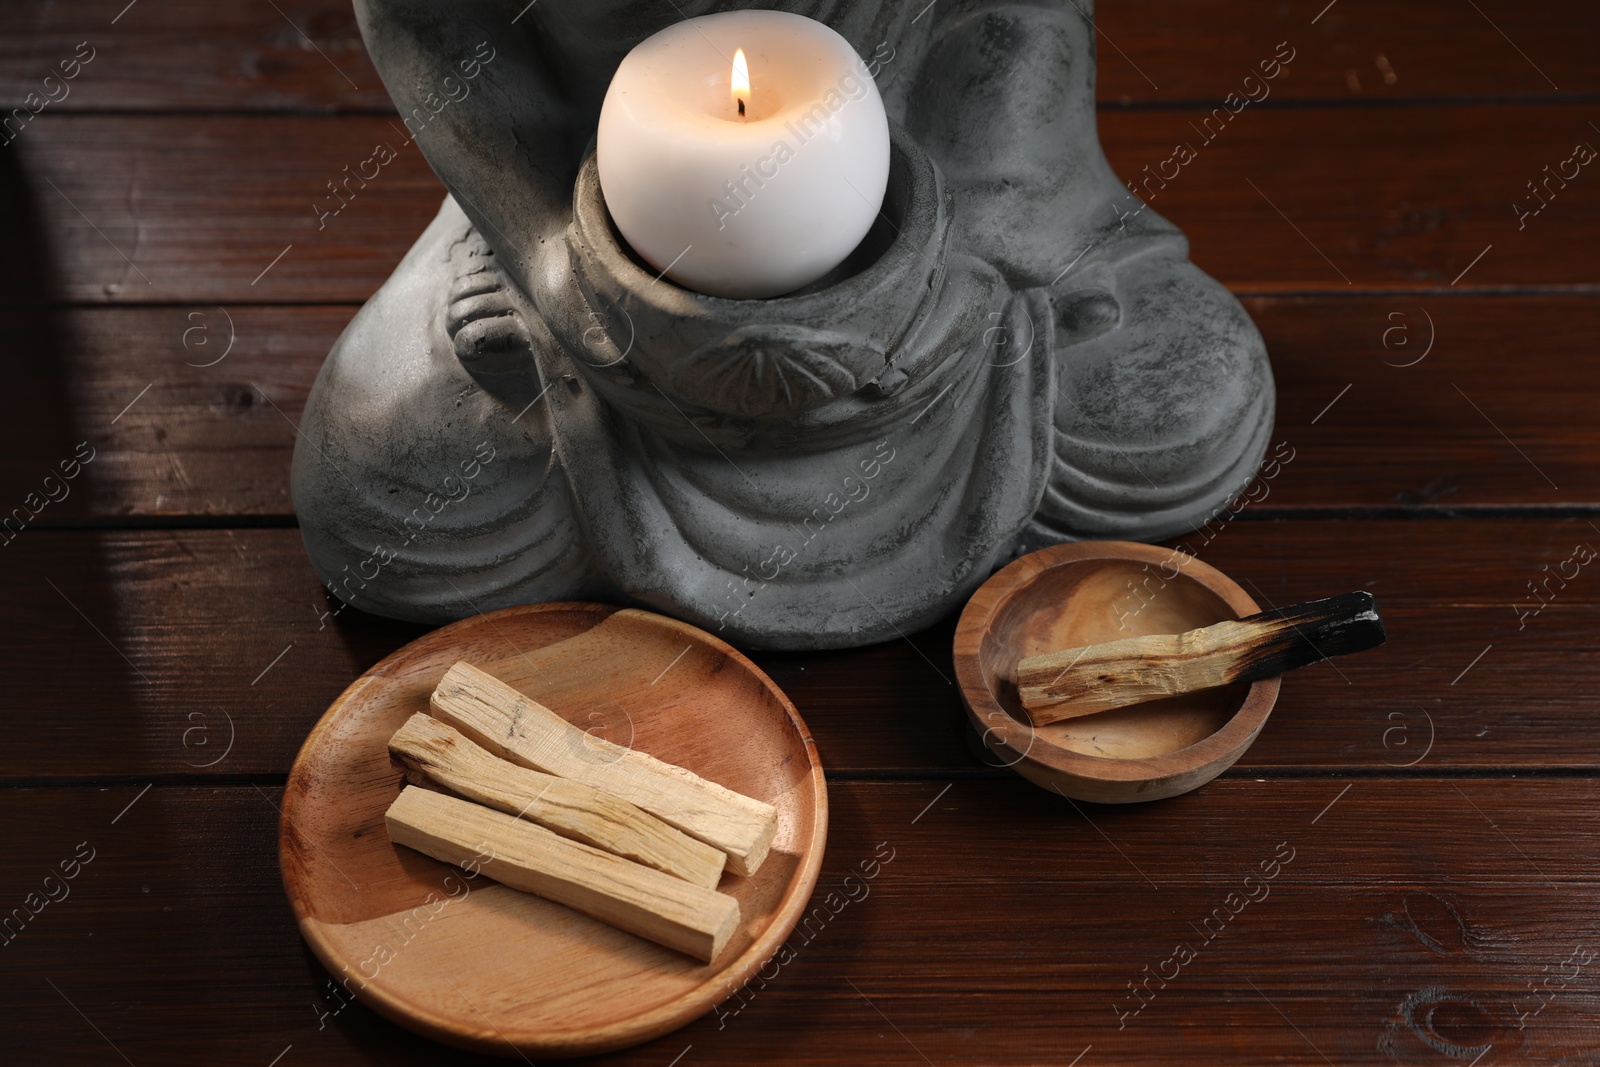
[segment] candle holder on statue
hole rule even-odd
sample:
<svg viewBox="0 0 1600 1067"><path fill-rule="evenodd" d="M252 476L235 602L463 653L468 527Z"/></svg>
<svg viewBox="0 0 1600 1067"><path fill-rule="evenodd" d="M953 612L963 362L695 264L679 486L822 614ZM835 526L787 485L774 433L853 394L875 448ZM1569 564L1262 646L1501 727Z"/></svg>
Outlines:
<svg viewBox="0 0 1600 1067"><path fill-rule="evenodd" d="M871 60L891 123L890 175L881 217L849 260L799 293L754 301L705 296L677 286L631 252L610 219L588 149L606 84L628 47L679 16L641 3L538 4L514 28L493 0L446 9L427 0L361 0L362 31L401 111L494 30L494 59L483 64L476 90L419 130L420 146L455 195L334 348L308 403L293 469L295 502L311 561L336 595L365 611L432 622L531 600L597 598L649 604L749 646L842 647L895 637L949 613L996 568L1022 551L1076 538L1160 539L1198 526L1247 485L1264 452L1274 413L1272 377L1260 336L1234 298L1189 263L1183 235L1136 199L1105 164L1094 129L1092 5L966 5L950 16L916 1L826 5L821 17Z"/></svg>

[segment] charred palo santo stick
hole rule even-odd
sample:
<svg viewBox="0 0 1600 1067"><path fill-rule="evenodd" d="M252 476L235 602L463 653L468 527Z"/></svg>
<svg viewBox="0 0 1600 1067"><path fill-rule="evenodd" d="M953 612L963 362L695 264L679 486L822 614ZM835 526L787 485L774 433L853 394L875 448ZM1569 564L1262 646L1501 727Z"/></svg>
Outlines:
<svg viewBox="0 0 1600 1067"><path fill-rule="evenodd" d="M1329 658L1368 649L1384 642L1384 629L1371 593L1356 592L1266 612L1178 634L1136 637L1026 658L1017 664L1017 682L1021 703L1035 726L1207 688L1270 677Z"/></svg>
<svg viewBox="0 0 1600 1067"><path fill-rule="evenodd" d="M559 835L623 857L710 889L717 886L727 857L721 851L687 835L636 806L586 784L530 770L494 756L445 723L418 712L389 739L389 751L405 765L461 797L537 823Z"/></svg>
<svg viewBox="0 0 1600 1067"><path fill-rule="evenodd" d="M432 712L493 753L523 766L590 785L640 807L687 834L717 848L727 856L727 868L742 876L754 873L768 854L776 828L776 808L704 779L683 768L590 735L497 678L460 661L447 672L431 697Z"/></svg>
<svg viewBox="0 0 1600 1067"><path fill-rule="evenodd" d="M557 902L624 930L710 963L722 950L739 923L739 904L734 898L567 839L525 820L455 797L408 785L385 813L390 841L413 848L437 860L458 865L476 863L485 875L505 885Z"/></svg>

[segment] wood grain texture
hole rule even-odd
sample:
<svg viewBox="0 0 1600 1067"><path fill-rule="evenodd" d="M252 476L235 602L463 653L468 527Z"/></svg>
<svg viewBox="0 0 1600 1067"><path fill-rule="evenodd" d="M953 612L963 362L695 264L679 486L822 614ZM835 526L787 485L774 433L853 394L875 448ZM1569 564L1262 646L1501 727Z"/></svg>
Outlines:
<svg viewBox="0 0 1600 1067"><path fill-rule="evenodd" d="M1256 292L1471 288L1592 285L1594 271L1551 247L1564 240L1589 240L1589 227L1600 224L1600 181L1585 183L1583 171L1540 216L1520 228L1513 203L1532 200L1524 186L1569 156L1580 140L1600 145L1587 104L1534 107L1314 108L1239 113L1210 143L1201 129L1205 115L1185 109L1104 117L1100 125L1103 144L1117 174L1145 191L1146 166L1156 175L1181 143L1197 154L1165 186L1151 181L1149 206L1185 229L1195 263L1231 288Z"/></svg>
<svg viewBox="0 0 1600 1067"><path fill-rule="evenodd" d="M1334 300L1257 298L1244 301L1266 337L1280 394L1275 435L1295 449L1295 458L1265 490L1259 504L1272 507L1460 508L1600 503L1600 441L1589 437L1600 429L1592 413L1600 403L1600 368L1577 354L1591 349L1600 324L1600 304L1591 297L1532 298L1426 297L1395 293L1380 297Z"/></svg>
<svg viewBox="0 0 1600 1067"><path fill-rule="evenodd" d="M1023 708L1035 725L1161 699L1175 695L1273 677L1337 656L1365 650L1384 642L1382 624L1371 594L1357 591L1176 632L1147 632L1142 636L1120 636L1133 628L1117 627L1117 636L1094 645L1082 644L1022 659L1016 666L1016 682ZM1179 558L1168 566L1172 576L1194 570L1194 565ZM1117 601L1126 596L1125 589L1116 590Z"/></svg>
<svg viewBox="0 0 1600 1067"><path fill-rule="evenodd" d="M1595 1047L1593 962L1559 989L1575 948L1600 948L1589 902L1600 883L1596 853L1570 844L1600 820L1597 795L1589 780L1220 780L1193 794L1141 808L1075 807L1021 782L847 782L833 786L833 831L813 907L779 958L713 1015L606 1062L661 1067L690 1046L697 1062L766 1063L780 1047L784 1063L963 1064L1068 1062L1088 1045L1107 1063L1288 1062L1353 1064L1466 1063L1486 1045L1513 1062L1579 1062ZM295 1063L438 1063L440 1049L345 1001L300 943L279 886L273 839L278 790L155 788L112 824L138 790L4 790L0 815L14 830L0 868L15 904L84 838L98 851L62 901L47 905L3 951L10 1010L0 1017L0 1037L22 1062L122 1063L88 1020L135 1063L268 1062L290 1044ZM1135 1002L1127 987L1171 958L1176 944L1191 944L1198 956L1134 1018L1118 1016ZM1543 1001L1529 990L1555 975ZM1439 1053L1437 1040L1470 1053Z"/></svg>
<svg viewBox="0 0 1600 1067"><path fill-rule="evenodd" d="M668 873L705 888L715 888L723 872L726 858L717 850L691 838L639 808L591 786L529 770L496 757L449 726L425 714L417 712L388 741L389 754L412 771L424 781L460 797L533 822L561 836Z"/></svg>
<svg viewBox="0 0 1600 1067"><path fill-rule="evenodd" d="M480 873L507 887L527 892L709 964L716 960L739 925L739 906L735 898L598 849L569 840L524 819L455 797L408 784L387 810L384 819L389 840L475 875ZM508 961L513 972L525 965L526 951L502 953L499 961L491 961L496 938L486 937L470 942L484 969ZM467 955L465 940L445 951ZM482 1028L473 1020L470 1027L475 1035Z"/></svg>
<svg viewBox="0 0 1600 1067"><path fill-rule="evenodd" d="M1288 41L1298 52L1288 77L1275 78L1268 101L1337 101L1364 104L1478 96L1505 98L1591 93L1600 87L1600 76L1572 29L1587 22L1593 13L1576 0L1540 5L1513 5L1498 0L1474 5L1435 0L1396 4L1375 0L1291 0L1241 0L1221 8L1204 0L1097 0L1099 101L1138 104L1220 98L1244 80L1280 41Z"/></svg>
<svg viewBox="0 0 1600 1067"><path fill-rule="evenodd" d="M591 732L526 695L509 681L463 660L451 665L430 697L430 712L509 761L609 792L726 853L728 870L745 877L756 873L769 851L778 816L773 806L631 746L631 736L620 743ZM704 635L682 624L671 623L682 646L675 658L658 658L653 653L673 654L655 637L668 622L659 616L632 610L616 613L585 632L544 650L544 659L570 662L570 672L581 677L580 683L567 687L557 705L579 719L592 710L626 706L624 689L613 680L628 673L671 673ZM646 707L669 697L664 693L640 694Z"/></svg>
<svg viewBox="0 0 1600 1067"><path fill-rule="evenodd" d="M1317 107L1243 110L1209 144L1199 130L1210 110L1191 107L1105 114L1100 123L1101 141L1120 176L1142 184L1145 166L1155 175L1181 142L1196 154L1165 186L1149 184L1150 206L1185 229L1195 262L1227 285L1252 292L1344 291L1357 288L1446 289L1459 277L1469 288L1592 286L1594 272L1562 250L1600 241L1600 183L1583 172L1538 216L1520 228L1513 203L1531 200L1525 184L1568 157L1578 140L1599 141L1588 104L1405 108ZM395 120L379 117L63 115L31 139L19 138L7 160L22 169L43 226L52 234L59 298L87 302L363 301L388 275L437 209L444 191ZM320 223L313 204L347 165L353 167L385 142L399 154L338 216ZM34 280L38 263L16 263L0 272L7 287Z"/></svg>
<svg viewBox="0 0 1600 1067"><path fill-rule="evenodd" d="M1402 101L1459 96L1543 96L1561 93L1594 93L1600 83L1581 34L1573 31L1589 12L1580 0L1535 5L1479 4L1487 18L1452 0L1417 0L1400 6L1376 0L1342 0L1312 23L1328 0L1239 0L1221 18L1213 5L1192 0L1099 0L1096 16L1100 30L1099 99L1118 105L1221 98L1283 39L1298 49L1292 76L1278 81L1269 100ZM7 101L24 97L87 37L99 53L58 106L62 111L175 109L244 111L388 109L391 104L365 54L350 6L340 0L290 0L276 4L218 4L202 0L145 1L121 16L127 0L19 1L0 6L0 93Z"/></svg>
<svg viewBox="0 0 1600 1067"><path fill-rule="evenodd" d="M0 395L0 484L6 509L17 505L81 441L89 440L97 455L65 499L51 502L39 518L46 524L68 518L144 515L290 515L289 466L302 407L324 357L356 309L348 306L290 308L188 304L162 308L49 310L39 307L0 307L0 337L23 377L18 388Z"/></svg>
<svg viewBox="0 0 1600 1067"><path fill-rule="evenodd" d="M1600 504L1600 418L1600 363L1589 357L1600 328L1600 302L1588 296L1417 297L1248 298L1245 305L1264 332L1279 389L1277 437L1294 450L1294 459L1252 493L1263 508L1455 508ZM0 398L0 500L15 506L82 439L92 442L98 456L64 501L47 506L42 522L87 516L290 515L288 475L296 424L320 363L355 307L222 307L197 302L166 308L0 308L0 344L16 347L18 372L30 376ZM1516 354L1512 373L1507 345L1520 338L1537 339Z"/></svg>
<svg viewBox="0 0 1600 1067"><path fill-rule="evenodd" d="M59 710L10 719L5 775L10 777L282 774L317 716L354 676L423 631L343 609L319 590L294 530L67 532L29 530L1 550L0 597L21 609L0 619L0 638L16 661L37 667L14 685L18 705ZM1600 765L1590 694L1600 687L1600 666L1591 652L1600 617L1600 579L1589 564L1536 615L1528 583L1560 569L1581 543L1600 547L1600 533L1585 520L1259 522L1242 519L1222 527L1200 556L1236 580L1263 606L1295 603L1332 588L1367 588L1382 601L1390 640L1380 649L1288 674L1272 718L1240 768L1393 769L1424 756L1426 769ZM953 620L903 641L857 650L812 654L759 653L753 658L789 694L811 726L833 774L978 774L950 664ZM83 730L81 708L117 709Z"/></svg>
<svg viewBox="0 0 1600 1067"><path fill-rule="evenodd" d="M281 0L260 4L220 4L202 0L135 0L69 0L59 3L31 0L0 5L0 97L8 102L40 89L40 81L87 39L96 55L69 84L69 94L39 117L42 122L54 111L109 110L282 111L392 110L392 104L366 54L351 5L341 0Z"/></svg>
<svg viewBox="0 0 1600 1067"><path fill-rule="evenodd" d="M50 253L61 299L100 302L360 302L372 295L437 211L445 192L397 119L383 116L305 117L233 115L191 116L154 115L108 116L65 114L17 139L5 161L25 175L30 205L52 237ZM322 218L317 211L335 203L328 188L385 144L397 153L338 215ZM43 264L7 263L0 279L7 287L31 283Z"/></svg>

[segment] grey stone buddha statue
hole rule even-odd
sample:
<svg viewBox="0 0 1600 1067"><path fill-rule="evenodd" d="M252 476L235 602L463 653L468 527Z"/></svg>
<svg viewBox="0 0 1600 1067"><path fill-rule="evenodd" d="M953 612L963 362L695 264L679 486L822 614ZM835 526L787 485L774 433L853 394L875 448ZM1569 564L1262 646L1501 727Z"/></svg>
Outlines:
<svg viewBox="0 0 1600 1067"><path fill-rule="evenodd" d="M1076 538L1160 539L1198 526L1249 483L1273 426L1274 388L1263 342L1238 302L1188 261L1186 239L1117 180L1096 140L1093 0L790 0L752 5L676 0L356 0L364 38L408 129L450 192L435 220L336 343L312 391L293 463L293 496L312 565L338 598L380 615L437 623L524 601L603 599L644 605L691 621L746 647L821 648L863 644L914 631L954 609L999 565L1027 549ZM843 266L802 291L765 301L712 298L677 287L631 253L609 221L591 151L609 76L632 46L676 20L739 6L777 7L826 22L854 45L876 81L892 123L891 178L878 224Z"/></svg>

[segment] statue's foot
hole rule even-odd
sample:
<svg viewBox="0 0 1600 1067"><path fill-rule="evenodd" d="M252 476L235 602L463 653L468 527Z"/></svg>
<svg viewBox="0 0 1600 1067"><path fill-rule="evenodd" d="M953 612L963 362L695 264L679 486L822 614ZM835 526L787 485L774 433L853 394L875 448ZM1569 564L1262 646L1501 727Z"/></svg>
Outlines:
<svg viewBox="0 0 1600 1067"><path fill-rule="evenodd" d="M331 351L308 401L295 450L292 489L303 537L315 569L335 594L354 606L393 617L439 622L507 604L580 595L592 584L564 473L554 454L532 346L548 342L539 323L453 201L449 199L393 275L357 315Z"/></svg>
<svg viewBox="0 0 1600 1067"><path fill-rule="evenodd" d="M1228 291L1172 249L1156 248L1088 273L1089 286L1053 294L1057 330L1054 461L1046 492L1025 545L1031 547L1072 537L1156 541L1199 526L1247 486L1263 456L1273 424L1276 392L1264 345L1248 315Z"/></svg>

